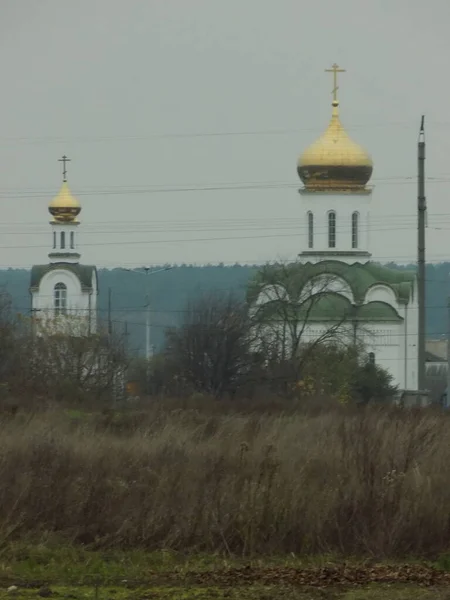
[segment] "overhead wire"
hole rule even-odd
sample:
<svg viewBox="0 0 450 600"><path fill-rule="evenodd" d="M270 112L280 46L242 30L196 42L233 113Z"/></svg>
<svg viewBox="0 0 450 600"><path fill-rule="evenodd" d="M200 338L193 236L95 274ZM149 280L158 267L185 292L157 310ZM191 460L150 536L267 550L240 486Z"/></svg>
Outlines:
<svg viewBox="0 0 450 600"><path fill-rule="evenodd" d="M225 137L242 137L284 135L308 132L320 134L324 127L316 126L317 127L261 129L226 131L194 132L156 132L143 134L127 135L120 134L105 136L100 135L80 136L0 136L0 144L24 143L37 144L57 144L70 142L78 143L142 141L166 139L183 139ZM355 130L376 127L386 127L413 128L415 124L410 121L384 121L371 123L346 123L346 130ZM445 121L430 121L426 123L428 128L448 126L450 123Z"/></svg>

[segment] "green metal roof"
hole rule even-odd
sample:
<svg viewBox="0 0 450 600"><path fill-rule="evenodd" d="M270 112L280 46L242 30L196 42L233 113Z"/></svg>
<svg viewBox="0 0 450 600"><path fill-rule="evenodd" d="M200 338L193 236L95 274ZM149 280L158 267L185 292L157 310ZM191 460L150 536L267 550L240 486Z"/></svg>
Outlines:
<svg viewBox="0 0 450 600"><path fill-rule="evenodd" d="M414 271L396 269L370 262L349 264L335 260L326 260L316 263L293 263L286 265L267 265L259 270L249 286L247 296L249 303L253 304L257 299L261 291L265 286L278 285L282 286L287 292L291 301L299 300L303 288L308 281L321 275L328 275L342 278L349 286L353 294L356 304L363 304L367 293L371 287L381 283L393 290L399 304L408 304L412 297L416 275Z"/></svg>
<svg viewBox="0 0 450 600"><path fill-rule="evenodd" d="M44 276L51 271L61 269L72 272L80 280L82 289L84 291L92 291L93 288L92 283L93 274L97 280L97 270L95 266L91 265L84 265L61 262L59 263L53 263L45 265L36 265L32 267L31 272L30 291L36 291L39 287L40 282Z"/></svg>
<svg viewBox="0 0 450 600"><path fill-rule="evenodd" d="M290 320L314 322L334 322L345 321L372 322L399 322L403 320L394 308L387 303L376 301L361 305L354 305L343 295L331 292L322 294L311 299L298 306L289 302L285 303L277 300L267 302L259 306L255 317L260 321L281 321L285 322Z"/></svg>

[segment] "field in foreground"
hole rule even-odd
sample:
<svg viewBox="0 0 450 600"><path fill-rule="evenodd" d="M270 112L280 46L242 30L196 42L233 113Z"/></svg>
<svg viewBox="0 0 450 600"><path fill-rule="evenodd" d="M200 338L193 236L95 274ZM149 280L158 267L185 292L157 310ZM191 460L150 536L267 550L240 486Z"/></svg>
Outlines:
<svg viewBox="0 0 450 600"><path fill-rule="evenodd" d="M450 539L450 419L428 412L375 411L362 409L355 412L338 411L312 416L301 414L257 415L227 414L208 415L194 410L149 410L143 414L69 415L60 410L1 418L0 427L0 541L34 540L50 532L73 544L89 545L96 549L143 549L150 552L164 548L183 553L220 553L227 556L336 554L342 556L394 558L409 556L430 558L449 550Z"/></svg>
<svg viewBox="0 0 450 600"><path fill-rule="evenodd" d="M95 552L72 547L36 545L12 544L4 547L0 559L0 598L34 598L39 597L68 598L83 600L89 598L103 599L206 600L215 599L244 600L325 600L450 600L450 573L437 564L403 563L362 563L354 560L340 563L328 558L301 560L294 556L283 559L270 558L249 560L226 559L215 556L202 555L187 557L172 552Z"/></svg>

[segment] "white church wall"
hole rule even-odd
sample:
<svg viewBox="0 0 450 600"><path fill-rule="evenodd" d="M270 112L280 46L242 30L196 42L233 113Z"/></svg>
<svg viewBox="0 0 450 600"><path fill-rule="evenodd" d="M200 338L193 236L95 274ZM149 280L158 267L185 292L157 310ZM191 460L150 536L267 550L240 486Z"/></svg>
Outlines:
<svg viewBox="0 0 450 600"><path fill-rule="evenodd" d="M417 299L417 281L414 287L414 295L410 304L405 309L405 330L407 342L407 354L406 358L407 368L407 388L411 390L418 390L418 336L419 326L418 324L419 310Z"/></svg>
<svg viewBox="0 0 450 600"><path fill-rule="evenodd" d="M92 333L95 333L97 330L97 305L98 289L98 285L97 274L94 268L92 272L91 285L92 289L89 303L90 305L90 328Z"/></svg>
<svg viewBox="0 0 450 600"><path fill-rule="evenodd" d="M315 341L320 338L330 343L340 343L347 345L354 343L361 344L365 352L374 354L375 363L390 373L393 377L393 384L398 386L400 390L409 389L416 390L417 382L416 366L417 356L414 341L411 345L411 339L415 340L414 336L405 335L406 322L390 323L358 323L356 331L352 323L307 323L301 334L300 344L307 344ZM289 355L293 341L287 327L283 332L283 323L262 326L261 333L266 340L278 344L280 351L283 345L287 355Z"/></svg>
<svg viewBox="0 0 450 600"><path fill-rule="evenodd" d="M406 379L405 372L404 349L405 339L404 322L397 323L377 323L373 324L369 323L365 324L361 333L361 340L367 352L374 353L375 363L390 373L393 377L393 384L398 386L401 389L405 389L405 383Z"/></svg>
<svg viewBox="0 0 450 600"><path fill-rule="evenodd" d="M43 322L45 328L56 329L61 332L85 335L96 331L96 280L93 292L82 290L81 283L76 275L68 269L53 269L42 277L38 290L32 292L32 306L35 319ZM60 308L59 316L55 310L55 288L56 284L64 284L66 293L65 306Z"/></svg>

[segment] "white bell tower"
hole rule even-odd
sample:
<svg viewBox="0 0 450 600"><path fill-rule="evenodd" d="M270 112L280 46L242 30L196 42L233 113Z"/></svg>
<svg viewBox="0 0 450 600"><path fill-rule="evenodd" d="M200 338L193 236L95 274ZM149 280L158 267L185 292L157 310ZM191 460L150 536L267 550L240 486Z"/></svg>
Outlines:
<svg viewBox="0 0 450 600"><path fill-rule="evenodd" d="M298 175L305 186L300 191L307 234L305 246L300 254L300 260L315 262L332 258L349 263L369 261L371 257L369 233L370 227L370 207L373 189L368 185L373 169L373 162L368 152L348 136L340 120L339 113L337 74L345 71L334 64L327 72L333 73L333 88L332 117L327 129L300 157L297 166Z"/></svg>
<svg viewBox="0 0 450 600"><path fill-rule="evenodd" d="M67 182L67 176L66 163L70 161L65 154L59 161L63 163L63 183L60 192L52 201L49 205L49 211L53 218L50 222L52 229L52 249L49 253L50 262L63 262L79 263L80 255L78 248L77 229L79 225L77 218L81 210L80 204L76 198L70 192Z"/></svg>

